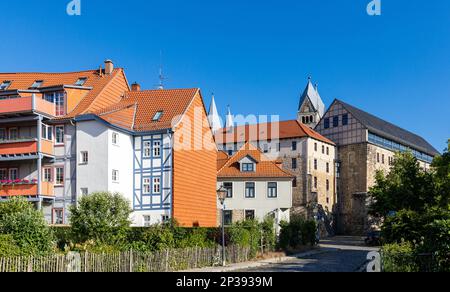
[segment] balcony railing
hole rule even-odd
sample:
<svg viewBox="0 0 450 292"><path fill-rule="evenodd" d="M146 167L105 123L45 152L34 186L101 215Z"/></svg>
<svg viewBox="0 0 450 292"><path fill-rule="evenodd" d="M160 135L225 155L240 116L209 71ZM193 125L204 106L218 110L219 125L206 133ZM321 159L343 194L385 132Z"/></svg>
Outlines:
<svg viewBox="0 0 450 292"><path fill-rule="evenodd" d="M41 182L41 193L38 192L38 185L36 180L32 181L20 180L12 181L4 180L0 182L0 197L6 197L29 196L39 196L54 197L54 187L53 183L47 182Z"/></svg>
<svg viewBox="0 0 450 292"><path fill-rule="evenodd" d="M28 96L26 97L21 97L4 99L0 99L0 114L12 114L27 113L36 112L48 115L54 117L55 115L55 104L54 104L43 99L39 96Z"/></svg>
<svg viewBox="0 0 450 292"><path fill-rule="evenodd" d="M20 155L34 153L38 153L38 140L35 138L18 138L16 139L0 140L0 155ZM53 156L54 154L54 143L55 142L43 139L41 141L41 152L45 154Z"/></svg>

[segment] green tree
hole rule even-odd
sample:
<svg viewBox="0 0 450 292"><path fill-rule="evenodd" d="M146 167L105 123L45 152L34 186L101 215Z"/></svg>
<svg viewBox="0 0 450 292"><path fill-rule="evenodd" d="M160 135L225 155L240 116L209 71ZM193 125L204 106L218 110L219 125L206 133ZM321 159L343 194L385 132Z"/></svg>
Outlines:
<svg viewBox="0 0 450 292"><path fill-rule="evenodd" d="M47 254L53 250L53 236L41 211L36 210L34 206L23 198L14 198L0 204L0 234L6 235L10 235L14 242L20 249L22 254L31 254L36 255Z"/></svg>
<svg viewBox="0 0 450 292"><path fill-rule="evenodd" d="M79 242L93 241L97 244L108 245L118 245L123 244L126 240L131 223L129 218L132 211L129 202L117 193L99 192L82 197L77 206L71 206L70 210L71 214L70 220L75 239Z"/></svg>

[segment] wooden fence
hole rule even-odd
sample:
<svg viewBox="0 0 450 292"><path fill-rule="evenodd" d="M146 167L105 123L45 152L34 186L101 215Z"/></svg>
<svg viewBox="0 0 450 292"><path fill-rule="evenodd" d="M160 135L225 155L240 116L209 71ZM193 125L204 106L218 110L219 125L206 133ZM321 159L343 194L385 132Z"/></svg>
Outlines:
<svg viewBox="0 0 450 292"><path fill-rule="evenodd" d="M22 257L0 258L0 272L171 272L219 265L221 262L221 247L215 248L200 248L178 249L167 250L153 253L143 253L131 251L119 253L97 254L85 252L79 253L72 253L40 257ZM236 246L231 246L226 249L227 263L234 263L245 262L251 260L251 256L250 249Z"/></svg>

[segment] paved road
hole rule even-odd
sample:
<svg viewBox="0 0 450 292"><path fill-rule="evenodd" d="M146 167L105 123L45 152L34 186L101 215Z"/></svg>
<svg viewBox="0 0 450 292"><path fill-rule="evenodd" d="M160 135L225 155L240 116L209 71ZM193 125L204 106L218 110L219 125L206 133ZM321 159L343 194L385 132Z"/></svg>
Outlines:
<svg viewBox="0 0 450 292"><path fill-rule="evenodd" d="M375 248L365 247L361 237L336 237L334 238L321 241L320 248L323 253L318 254L291 260L284 262L271 264L257 268L244 270L241 272L357 272L366 262L367 253L374 250L378 250Z"/></svg>

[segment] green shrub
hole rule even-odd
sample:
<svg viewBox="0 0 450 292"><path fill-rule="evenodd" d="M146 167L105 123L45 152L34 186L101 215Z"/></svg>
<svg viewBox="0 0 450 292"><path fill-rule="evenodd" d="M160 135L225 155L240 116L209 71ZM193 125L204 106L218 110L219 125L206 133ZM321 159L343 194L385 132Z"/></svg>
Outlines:
<svg viewBox="0 0 450 292"><path fill-rule="evenodd" d="M313 221L309 221L304 219L300 216L292 216L292 217L289 223L285 222L281 222L281 229L279 241L279 247L282 249L287 251L294 250L301 248L302 246L309 245L313 246L317 243L316 240L317 224Z"/></svg>
<svg viewBox="0 0 450 292"><path fill-rule="evenodd" d="M404 242L399 244L390 244L383 246L381 253L382 257L382 264L384 272L418 272L419 268L416 262L416 256L415 256L413 244L408 242Z"/></svg>
<svg viewBox="0 0 450 292"><path fill-rule="evenodd" d="M260 224L255 220L248 220L236 223L227 229L227 233L229 234L229 244L234 245L245 247L249 247L251 252L251 256L255 256L260 250L262 230Z"/></svg>
<svg viewBox="0 0 450 292"><path fill-rule="evenodd" d="M33 205L24 199L20 198L14 198L6 202L0 203L0 234L10 235L14 240L15 244L20 248L22 254L41 255L50 253L53 249L53 238L52 233L46 222L42 212L36 210Z"/></svg>
<svg viewBox="0 0 450 292"><path fill-rule="evenodd" d="M3 257L13 257L21 255L21 250L17 245L14 239L11 235L0 235L0 258Z"/></svg>
<svg viewBox="0 0 450 292"><path fill-rule="evenodd" d="M77 243L82 243L91 240L102 245L122 245L126 243L126 239L130 228L130 224L129 217L132 211L127 200L117 193L115 194L105 192L95 193L82 197L77 206L70 206L71 215L70 220L74 237Z"/></svg>

